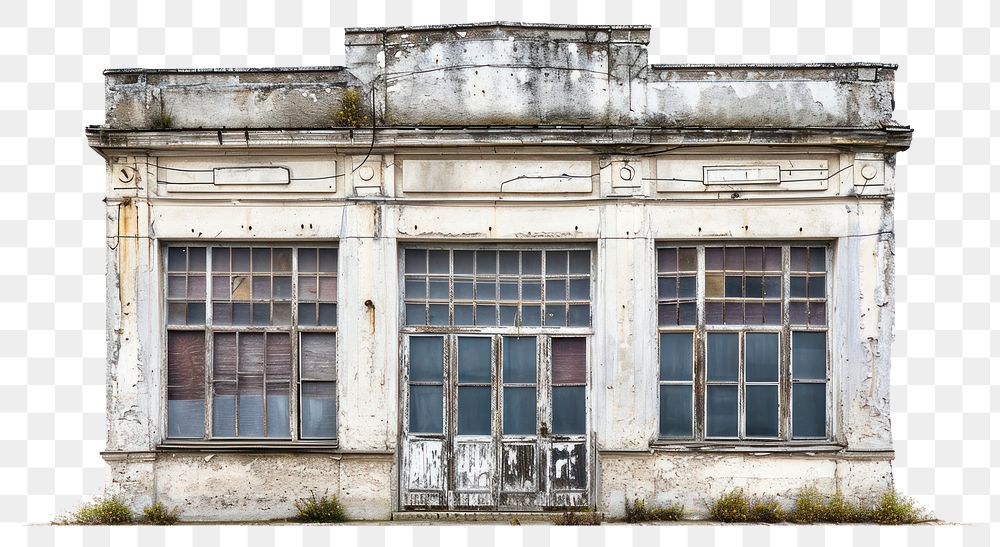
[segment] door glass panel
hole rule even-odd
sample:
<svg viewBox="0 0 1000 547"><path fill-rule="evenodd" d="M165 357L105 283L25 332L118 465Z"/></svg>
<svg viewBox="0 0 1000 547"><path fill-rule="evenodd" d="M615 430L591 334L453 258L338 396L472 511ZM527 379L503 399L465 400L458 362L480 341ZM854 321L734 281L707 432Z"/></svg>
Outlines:
<svg viewBox="0 0 1000 547"><path fill-rule="evenodd" d="M303 384L301 390L302 398L301 402L302 412L302 438L332 438L336 436L336 409L335 382L308 382Z"/></svg>
<svg viewBox="0 0 1000 547"><path fill-rule="evenodd" d="M817 379L822 380L826 378L826 332L792 332L792 361L793 379Z"/></svg>
<svg viewBox="0 0 1000 547"><path fill-rule="evenodd" d="M503 337L503 383L529 383L534 384L536 380L536 337Z"/></svg>
<svg viewBox="0 0 1000 547"><path fill-rule="evenodd" d="M491 388L487 386L458 386L457 433L461 435L491 435Z"/></svg>
<svg viewBox="0 0 1000 547"><path fill-rule="evenodd" d="M735 333L709 333L708 337L707 360L707 380L712 381L738 381L739 366L739 335Z"/></svg>
<svg viewBox="0 0 1000 547"><path fill-rule="evenodd" d="M553 386L552 391L552 433L557 434L583 434L585 430L585 386Z"/></svg>
<svg viewBox="0 0 1000 547"><path fill-rule="evenodd" d="M411 433L441 433L443 420L443 391L441 385L410 385L410 425L409 429Z"/></svg>
<svg viewBox="0 0 1000 547"><path fill-rule="evenodd" d="M505 387L503 391L503 434L508 435L536 435L536 387Z"/></svg>
<svg viewBox="0 0 1000 547"><path fill-rule="evenodd" d="M778 382L778 333L746 333L745 345L746 382Z"/></svg>
<svg viewBox="0 0 1000 547"><path fill-rule="evenodd" d="M441 381L443 372L443 337L411 337L409 341L410 349L410 381L417 382L427 381L432 382Z"/></svg>
<svg viewBox="0 0 1000 547"><path fill-rule="evenodd" d="M660 338L660 381L692 381L693 361L693 346L692 341L693 333L661 333Z"/></svg>
<svg viewBox="0 0 1000 547"><path fill-rule="evenodd" d="M826 383L795 383L792 388L792 397L793 401L792 418L793 437L824 437L826 433L826 399L825 395Z"/></svg>

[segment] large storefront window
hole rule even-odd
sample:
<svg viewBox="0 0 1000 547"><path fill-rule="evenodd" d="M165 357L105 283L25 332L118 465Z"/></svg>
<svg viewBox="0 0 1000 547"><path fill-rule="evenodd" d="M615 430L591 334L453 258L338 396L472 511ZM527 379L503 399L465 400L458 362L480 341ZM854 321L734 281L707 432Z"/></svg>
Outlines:
<svg viewBox="0 0 1000 547"><path fill-rule="evenodd" d="M166 247L167 437L171 439L203 440L236 439L287 440L331 439L336 437L336 379L337 249L329 247L171 246Z"/></svg>
<svg viewBox="0 0 1000 547"><path fill-rule="evenodd" d="M822 245L694 246L664 246L657 249L657 272L658 288L660 437L665 440L773 440L824 439L829 438L827 331L828 248Z"/></svg>

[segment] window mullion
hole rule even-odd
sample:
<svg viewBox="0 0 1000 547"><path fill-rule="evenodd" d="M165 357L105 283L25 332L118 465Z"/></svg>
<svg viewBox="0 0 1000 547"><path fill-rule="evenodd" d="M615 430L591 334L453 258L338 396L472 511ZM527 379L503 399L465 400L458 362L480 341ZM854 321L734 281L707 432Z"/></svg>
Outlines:
<svg viewBox="0 0 1000 547"><path fill-rule="evenodd" d="M790 313L790 246L782 246L782 317L781 334L779 342L779 414L779 437L783 440L790 440L792 435L791 428L791 340Z"/></svg>
<svg viewBox="0 0 1000 547"><path fill-rule="evenodd" d="M695 350L694 357L693 385L694 425L693 437L697 440L704 441L706 434L705 426L706 422L706 347L707 339L705 331L706 320L705 313L706 277L705 246L697 246L696 304L697 310L694 337Z"/></svg>
<svg viewBox="0 0 1000 547"><path fill-rule="evenodd" d="M212 427L214 399L214 318L212 302L212 270L213 247L206 246L206 280L205 303L206 308L205 317L205 335L206 339L204 376L206 389L204 418L204 429L203 440L210 440L213 434Z"/></svg>

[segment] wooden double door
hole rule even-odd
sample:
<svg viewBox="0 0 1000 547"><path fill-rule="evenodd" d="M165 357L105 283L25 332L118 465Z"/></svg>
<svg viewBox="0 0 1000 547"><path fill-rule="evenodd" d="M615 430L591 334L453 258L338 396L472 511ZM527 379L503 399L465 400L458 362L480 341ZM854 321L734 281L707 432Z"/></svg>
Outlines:
<svg viewBox="0 0 1000 547"><path fill-rule="evenodd" d="M522 511L590 506L591 500L592 449L589 432L589 337L582 336L479 334L404 334L402 343L400 500L403 510L481 510Z"/></svg>

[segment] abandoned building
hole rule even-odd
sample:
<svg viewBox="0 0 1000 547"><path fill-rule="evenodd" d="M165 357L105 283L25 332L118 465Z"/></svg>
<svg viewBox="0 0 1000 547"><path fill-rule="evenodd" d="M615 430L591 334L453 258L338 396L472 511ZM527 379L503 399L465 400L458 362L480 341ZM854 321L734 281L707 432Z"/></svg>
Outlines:
<svg viewBox="0 0 1000 547"><path fill-rule="evenodd" d="M107 161L107 489L139 507L158 499L192 520L272 519L293 515L293 501L315 492L337 494L351 519L385 519L463 511L506 512L588 507L618 517L629 499L682 504L698 515L706 500L734 487L784 500L803 486L861 494L892 485L889 374L893 319L893 157L911 144L911 129L892 120L895 65L873 63L649 65L649 26L486 24L346 30L346 66L231 69L115 69L106 71L106 123L86 128L88 143Z"/></svg>

